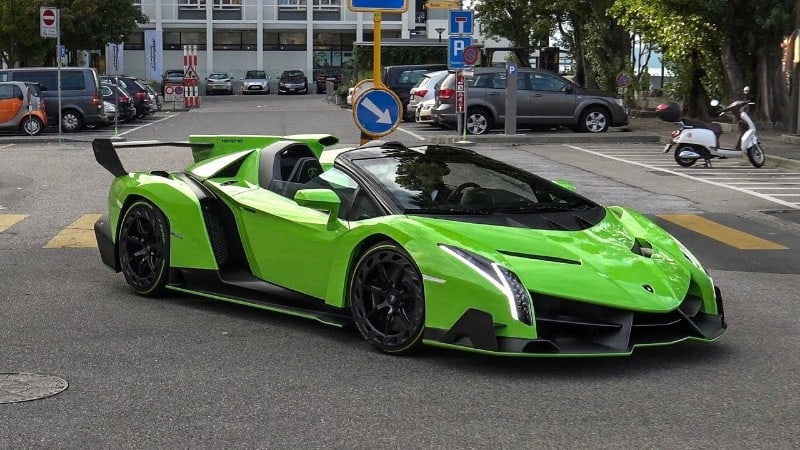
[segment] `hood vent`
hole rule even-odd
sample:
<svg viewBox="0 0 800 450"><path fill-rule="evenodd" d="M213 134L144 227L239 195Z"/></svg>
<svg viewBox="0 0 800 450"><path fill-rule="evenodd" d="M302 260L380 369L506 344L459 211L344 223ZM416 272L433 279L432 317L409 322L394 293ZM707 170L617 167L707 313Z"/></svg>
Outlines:
<svg viewBox="0 0 800 450"><path fill-rule="evenodd" d="M579 261L556 257L540 255L535 255L516 252L500 250L497 250L501 253L510 256L529 259L538 260L557 263L577 265L581 265L581 262Z"/></svg>
<svg viewBox="0 0 800 450"><path fill-rule="evenodd" d="M648 242L639 238L635 238L633 246L631 250L633 253L647 258L651 258L653 253L652 245Z"/></svg>

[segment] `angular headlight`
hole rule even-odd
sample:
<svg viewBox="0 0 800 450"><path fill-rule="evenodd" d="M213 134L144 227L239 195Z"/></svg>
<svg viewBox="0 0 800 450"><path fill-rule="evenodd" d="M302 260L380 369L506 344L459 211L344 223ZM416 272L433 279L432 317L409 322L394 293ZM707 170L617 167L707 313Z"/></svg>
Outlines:
<svg viewBox="0 0 800 450"><path fill-rule="evenodd" d="M456 247L443 244L438 245L447 253L453 256L475 271L491 283L504 294L508 301L511 315L514 319L529 325L532 325L531 308L531 296L516 274L501 265L475 253Z"/></svg>

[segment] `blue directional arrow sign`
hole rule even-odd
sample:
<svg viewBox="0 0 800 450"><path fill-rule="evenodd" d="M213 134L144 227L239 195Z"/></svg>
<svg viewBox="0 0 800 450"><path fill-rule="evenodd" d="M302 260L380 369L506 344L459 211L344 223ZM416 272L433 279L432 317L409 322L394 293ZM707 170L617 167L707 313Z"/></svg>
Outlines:
<svg viewBox="0 0 800 450"><path fill-rule="evenodd" d="M392 92L386 89L373 88L366 91L357 98L353 107L353 113L356 124L364 133L376 137L382 136L391 133L400 123L400 114L402 106L398 97Z"/></svg>
<svg viewBox="0 0 800 450"><path fill-rule="evenodd" d="M449 29L448 31L450 35L457 34L461 34L472 35L473 31L474 13L472 10L449 10Z"/></svg>
<svg viewBox="0 0 800 450"><path fill-rule="evenodd" d="M448 69L462 69L466 66L463 57L463 53L466 48L472 45L472 37L454 37L449 37L448 54Z"/></svg>
<svg viewBox="0 0 800 450"><path fill-rule="evenodd" d="M352 11L371 12L383 11L399 13L407 11L408 7L408 0L348 0L348 9Z"/></svg>

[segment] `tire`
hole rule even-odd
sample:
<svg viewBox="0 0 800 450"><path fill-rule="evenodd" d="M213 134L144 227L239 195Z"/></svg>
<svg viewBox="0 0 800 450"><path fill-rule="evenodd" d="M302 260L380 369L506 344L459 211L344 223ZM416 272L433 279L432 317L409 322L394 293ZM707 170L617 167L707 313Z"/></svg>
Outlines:
<svg viewBox="0 0 800 450"><path fill-rule="evenodd" d="M694 165L698 159L688 158L680 158L679 155L682 151L689 150L698 153L698 150L692 146L682 146L678 145L674 152L674 158L677 164L683 167L690 167Z"/></svg>
<svg viewBox="0 0 800 450"><path fill-rule="evenodd" d="M126 281L137 294L144 296L156 296L163 295L168 281L169 267L169 228L167 220L163 213L150 202L142 200L134 203L126 211L121 222L117 242L120 266Z"/></svg>
<svg viewBox="0 0 800 450"><path fill-rule="evenodd" d="M356 264L350 278L349 301L354 322L361 335L370 345L387 354L409 354L417 351L421 348L425 321L425 305L422 278L419 271L409 255L397 244L388 241L376 244L363 253Z"/></svg>
<svg viewBox="0 0 800 450"><path fill-rule="evenodd" d="M485 108L477 107L469 109L466 124L467 133L475 135L481 135L489 133L493 125L493 120L490 113Z"/></svg>
<svg viewBox="0 0 800 450"><path fill-rule="evenodd" d="M587 108L582 112L579 123L579 128L581 132L595 133L599 133L607 131L610 125L609 114L604 108L595 106Z"/></svg>
<svg viewBox="0 0 800 450"><path fill-rule="evenodd" d="M754 145L747 149L747 155L748 159L753 166L757 168L761 168L765 162L765 154L761 146L760 142L756 142Z"/></svg>
<svg viewBox="0 0 800 450"><path fill-rule="evenodd" d="M80 131L83 127L83 119L80 113L72 109L63 111L61 119L62 130L66 132L75 132Z"/></svg>
<svg viewBox="0 0 800 450"><path fill-rule="evenodd" d="M20 124L20 130L26 134L30 136L37 136L43 133L44 129L44 125L42 121L37 117L32 115L27 115Z"/></svg>

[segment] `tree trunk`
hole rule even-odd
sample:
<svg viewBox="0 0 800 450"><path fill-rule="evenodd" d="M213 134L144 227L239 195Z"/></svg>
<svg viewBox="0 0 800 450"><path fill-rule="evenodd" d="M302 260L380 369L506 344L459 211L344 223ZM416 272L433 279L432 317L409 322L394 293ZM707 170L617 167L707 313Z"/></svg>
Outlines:
<svg viewBox="0 0 800 450"><path fill-rule="evenodd" d="M728 41L720 48L720 54L723 67L728 85L728 96L732 99L738 99L742 97L742 93L745 83L741 66L734 54L730 41Z"/></svg>

